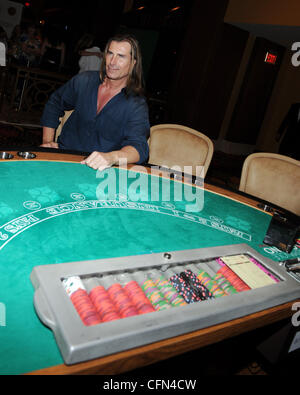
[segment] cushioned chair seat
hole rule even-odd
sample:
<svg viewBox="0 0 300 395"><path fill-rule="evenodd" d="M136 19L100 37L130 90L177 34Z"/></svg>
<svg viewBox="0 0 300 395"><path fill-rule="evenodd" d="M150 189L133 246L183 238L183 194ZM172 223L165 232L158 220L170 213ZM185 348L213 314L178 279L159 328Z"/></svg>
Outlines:
<svg viewBox="0 0 300 395"><path fill-rule="evenodd" d="M204 172L203 176L205 176L212 158L213 152L213 143L207 136L193 129L181 125L171 124L162 124L158 125L152 126L150 131L149 148L149 163L152 164L174 169L180 168L188 173L201 176L197 172L197 166L203 166ZM192 168L190 172L188 168L184 169L184 166Z"/></svg>
<svg viewBox="0 0 300 395"><path fill-rule="evenodd" d="M256 153L248 156L244 161L239 190L275 204L300 216L300 161L278 154L266 153Z"/></svg>

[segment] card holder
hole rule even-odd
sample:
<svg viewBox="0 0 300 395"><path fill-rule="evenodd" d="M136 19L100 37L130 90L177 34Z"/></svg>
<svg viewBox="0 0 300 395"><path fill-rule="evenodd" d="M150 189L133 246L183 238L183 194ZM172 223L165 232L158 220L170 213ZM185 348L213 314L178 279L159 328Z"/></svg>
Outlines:
<svg viewBox="0 0 300 395"><path fill-rule="evenodd" d="M274 213L268 229L263 242L268 245L274 246L283 251L289 253L291 252L296 242L297 236L300 230L300 224L293 221L276 213Z"/></svg>

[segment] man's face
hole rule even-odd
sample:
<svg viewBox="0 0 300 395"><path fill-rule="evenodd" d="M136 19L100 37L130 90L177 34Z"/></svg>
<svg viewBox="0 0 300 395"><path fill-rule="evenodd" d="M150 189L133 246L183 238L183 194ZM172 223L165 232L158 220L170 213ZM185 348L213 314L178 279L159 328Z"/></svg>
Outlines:
<svg viewBox="0 0 300 395"><path fill-rule="evenodd" d="M120 42L112 41L109 47L106 57L106 74L109 79L116 80L122 80L122 79L126 80L131 70L131 45L126 41Z"/></svg>

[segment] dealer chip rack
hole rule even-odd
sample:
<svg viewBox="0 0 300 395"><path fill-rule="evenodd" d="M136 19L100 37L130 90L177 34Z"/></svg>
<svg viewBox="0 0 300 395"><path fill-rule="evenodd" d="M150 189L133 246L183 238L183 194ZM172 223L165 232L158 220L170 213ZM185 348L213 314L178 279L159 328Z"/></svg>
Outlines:
<svg viewBox="0 0 300 395"><path fill-rule="evenodd" d="M283 265L263 256L246 244L234 245L131 256L48 265L36 266L32 272L30 278L34 288L34 305L39 318L48 327L52 330L64 361L67 365L81 362L116 353L126 350L183 334L238 318L282 304L295 300L300 297L300 282L288 273ZM79 276L83 281L95 277L102 278L106 276L143 272L154 269L164 272L175 267L185 268L192 264L204 265L206 269L217 257L232 256L242 254L253 258L278 279L277 283L222 297L160 311L144 314L91 326L85 326L81 320L70 299L63 285L63 280L73 276Z"/></svg>

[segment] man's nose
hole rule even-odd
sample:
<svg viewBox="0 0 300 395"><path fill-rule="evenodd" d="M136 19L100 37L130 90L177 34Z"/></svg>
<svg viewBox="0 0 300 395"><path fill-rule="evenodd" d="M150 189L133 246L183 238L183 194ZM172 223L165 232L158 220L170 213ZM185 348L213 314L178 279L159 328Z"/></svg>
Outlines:
<svg viewBox="0 0 300 395"><path fill-rule="evenodd" d="M113 66L113 64L116 64L117 60L117 59L116 55L112 55L111 60L110 58L110 62Z"/></svg>

